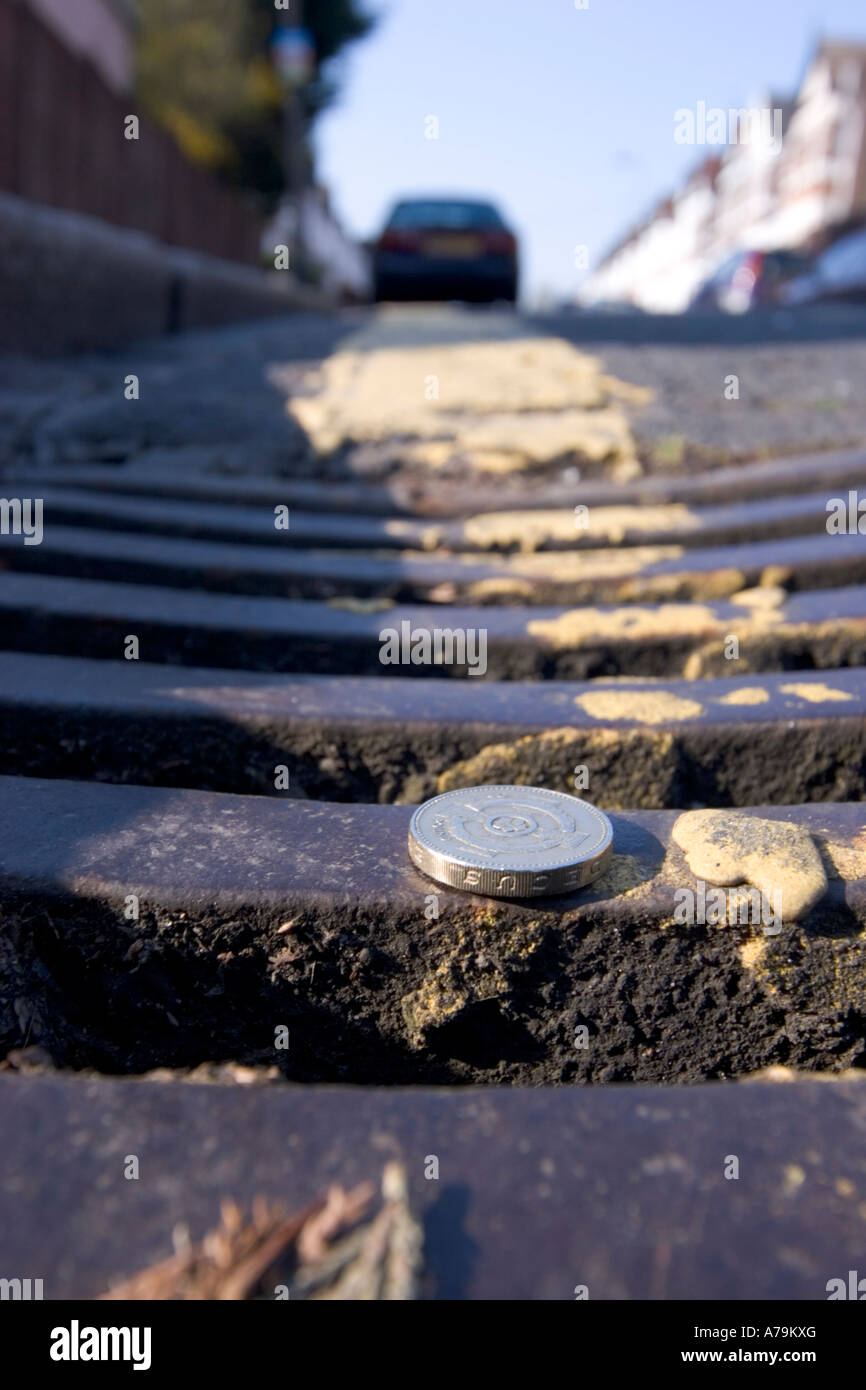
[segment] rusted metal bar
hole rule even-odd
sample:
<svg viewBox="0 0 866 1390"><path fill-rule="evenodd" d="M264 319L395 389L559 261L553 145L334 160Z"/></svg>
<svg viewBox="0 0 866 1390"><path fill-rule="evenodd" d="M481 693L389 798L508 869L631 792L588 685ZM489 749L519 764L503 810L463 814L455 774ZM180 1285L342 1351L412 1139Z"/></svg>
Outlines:
<svg viewBox="0 0 866 1390"><path fill-rule="evenodd" d="M552 507L678 504L701 506L727 505L812 493L818 490L837 491L862 484L866 466L866 452L860 448L677 475L653 474L630 483L617 483L602 479L579 480L571 483L537 481L528 492L524 480L510 488L506 478L494 489L437 481L427 489L421 480L372 483L337 477L321 481L241 475L227 478L214 473L180 471L149 463L108 466L66 465L58 472L27 472L26 481L138 495L160 494L181 499L281 504L318 511L358 510L415 515L426 518L457 518L495 507L523 512Z"/></svg>
<svg viewBox="0 0 866 1390"><path fill-rule="evenodd" d="M168 675L164 667L145 663L6 653L0 668L0 761L6 773L140 783L331 800L414 801L453 787L489 782L523 783L572 792L577 785L600 806L662 807L859 799L866 793L866 685L860 671L796 672L710 681L510 682L332 676L281 677L191 668ZM278 786L277 765L290 770L289 788Z"/></svg>
<svg viewBox="0 0 866 1390"><path fill-rule="evenodd" d="M841 668L866 663L866 586L790 595L768 615L729 601L612 607L534 608L369 605L339 598L329 603L173 590L141 584L107 583L42 575L9 574L0 588L0 640L8 649L121 659L128 634L139 637L139 659L175 664L258 670L427 677L432 669L450 678L486 674L489 678L582 680L602 676L725 676L738 672ZM446 631L485 633L486 671L457 655L453 664L412 663L410 646L420 634ZM382 665L383 632L395 632L402 656L399 665Z"/></svg>
<svg viewBox="0 0 866 1390"><path fill-rule="evenodd" d="M691 812L612 812L615 858L592 887L563 897L512 901L446 889L415 871L407 854L408 807L334 805L169 789L10 778L0 780L0 891L3 903L2 942L8 984L0 1024L6 1048L39 1043L60 1065L128 1072L221 1059L280 1066L291 1080L409 1083L690 1082L734 1077L774 1063L827 1071L864 1064L866 873L863 806L857 803L711 812L758 897L710 887L700 869L703 823ZM276 1026L291 1028L291 1050L274 1051Z"/></svg>
<svg viewBox="0 0 866 1390"><path fill-rule="evenodd" d="M348 1187L377 1178L386 1157L404 1160L411 1203L424 1222L424 1298L455 1300L826 1300L828 1282L862 1266L859 1207L866 1187L866 1084L852 1081L765 1080L726 1086L427 1090L235 1087L0 1075L0 1116L5 1148L0 1206L4 1271L43 1274L45 1299L88 1298L172 1253L171 1231L186 1227L195 1240L218 1223L221 1200L232 1198L248 1209L257 1194L299 1211L334 1180ZM148 1181L126 1182L123 1175L130 1151L140 1155Z"/></svg>
<svg viewBox="0 0 866 1390"><path fill-rule="evenodd" d="M573 509L533 514L494 513L442 524L419 520L294 511L279 530L275 524L277 503L274 507L180 501L156 495L137 497L40 485L45 525L97 527L124 532L278 545L284 549L309 547L473 551L583 550L624 546L677 545L688 548L730 545L826 532L828 498L826 492L773 500L691 509L674 504L653 509L616 505L589 511L584 529L578 529Z"/></svg>
<svg viewBox="0 0 866 1390"><path fill-rule="evenodd" d="M289 536L288 548L140 535L133 540L119 532L50 525L39 547L22 545L19 535L0 535L0 555L5 566L13 571L51 573L86 579L110 580L295 598L322 598L344 595L384 597L403 602L558 604L656 602L667 600L722 598L759 584L769 574L779 576L790 590L829 589L866 582L866 544L860 534L826 534L683 552L678 546L636 547L620 550L493 558L466 556L426 556L410 551L378 559L376 552L292 549Z"/></svg>

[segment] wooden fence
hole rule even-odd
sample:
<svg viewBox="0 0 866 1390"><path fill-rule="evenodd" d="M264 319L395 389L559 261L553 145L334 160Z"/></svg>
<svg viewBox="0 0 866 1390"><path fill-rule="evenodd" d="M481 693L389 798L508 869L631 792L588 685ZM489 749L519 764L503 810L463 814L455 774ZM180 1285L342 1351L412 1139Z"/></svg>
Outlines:
<svg viewBox="0 0 866 1390"><path fill-rule="evenodd" d="M110 223L148 233L167 243L250 264L257 260L262 221L240 196L219 185L213 177L187 160L167 133L140 115L134 97L119 97L110 90L89 60L68 50L26 5L17 0L0 0L0 189L46 205L95 216ZM140 119L139 140L125 139L125 117L135 114Z"/></svg>

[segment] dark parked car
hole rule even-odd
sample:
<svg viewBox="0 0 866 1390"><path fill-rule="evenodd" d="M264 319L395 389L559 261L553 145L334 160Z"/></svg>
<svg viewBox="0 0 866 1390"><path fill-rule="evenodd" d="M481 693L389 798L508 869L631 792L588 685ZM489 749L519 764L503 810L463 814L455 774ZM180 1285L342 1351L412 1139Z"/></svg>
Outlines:
<svg viewBox="0 0 866 1390"><path fill-rule="evenodd" d="M860 302L866 300L866 227L841 238L820 255L809 271L786 287L784 297L786 303L799 304L833 300Z"/></svg>
<svg viewBox="0 0 866 1390"><path fill-rule="evenodd" d="M690 307L694 309L713 309L731 313L740 313L757 308L778 306L782 301L783 287L796 277L803 274L811 263L808 257L800 253L787 250L762 251L756 250L743 250L736 253L720 265L695 295Z"/></svg>
<svg viewBox="0 0 866 1390"><path fill-rule="evenodd" d="M426 198L397 202L373 250L374 299L380 300L462 300L488 302L499 300L516 302L518 277L516 238L492 203L461 199Z"/></svg>

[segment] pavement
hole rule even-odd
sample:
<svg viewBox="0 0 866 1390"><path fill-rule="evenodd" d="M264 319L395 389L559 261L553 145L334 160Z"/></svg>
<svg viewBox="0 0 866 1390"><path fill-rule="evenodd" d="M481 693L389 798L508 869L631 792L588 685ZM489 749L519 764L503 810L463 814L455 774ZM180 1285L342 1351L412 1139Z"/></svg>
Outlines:
<svg viewBox="0 0 866 1390"><path fill-rule="evenodd" d="M708 468L750 457L769 456L858 443L866 436L866 403L859 385L866 372L866 307L842 305L734 316L699 314L678 316L573 314L533 319L535 325L601 357L608 371L653 393L649 404L632 406L628 414L645 467L676 472L692 463Z"/></svg>
<svg viewBox="0 0 866 1390"><path fill-rule="evenodd" d="M5 357L0 364L0 466L5 471L23 464L130 463L220 474L323 475L306 446L306 433L334 449L326 474L388 477L435 468L437 488L447 490L449 474L484 462L501 475L538 455L547 481L553 475L573 484L575 467L587 478L601 470L623 480L633 473L634 456L645 473L687 474L692 466L715 467L744 458L851 446L866 437L866 403L858 385L866 372L866 313L787 315L780 324L716 317L712 320L576 315L535 318L479 309L461 314L444 306L423 313L403 307L377 314L362 309L331 316L305 314L145 343L115 354L38 361ZM388 449L389 428L413 435L413 451ZM141 378L139 399L124 399L124 378L133 370ZM464 453L431 447L455 437L454 427L463 432ZM739 399L726 398L726 380L736 375ZM355 446L340 449L351 423ZM468 400L472 418L442 420L463 413Z"/></svg>

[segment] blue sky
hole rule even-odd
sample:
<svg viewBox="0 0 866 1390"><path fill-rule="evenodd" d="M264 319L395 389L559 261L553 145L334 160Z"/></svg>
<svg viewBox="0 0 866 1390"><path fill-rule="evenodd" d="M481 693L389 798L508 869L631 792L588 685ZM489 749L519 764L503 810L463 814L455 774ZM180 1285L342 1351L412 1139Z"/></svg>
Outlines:
<svg viewBox="0 0 866 1390"><path fill-rule="evenodd" d="M709 150L678 145L673 138L675 110L705 104L727 108L751 104L767 91L795 91L813 42L820 36L866 40L866 11L861 0L727 0L723 6L696 0L589 0L588 9L578 11L573 0L367 0L368 10L381 16L376 32L341 59L342 93L337 106L320 119L315 136L319 176L331 187L336 208L350 231L364 237L377 230L391 200L404 192L456 192L491 195L521 235L525 287L533 298L543 291L570 296L583 275L574 265L574 247L586 244L591 266L632 222ZM439 139L425 139L425 118L438 117Z"/></svg>

